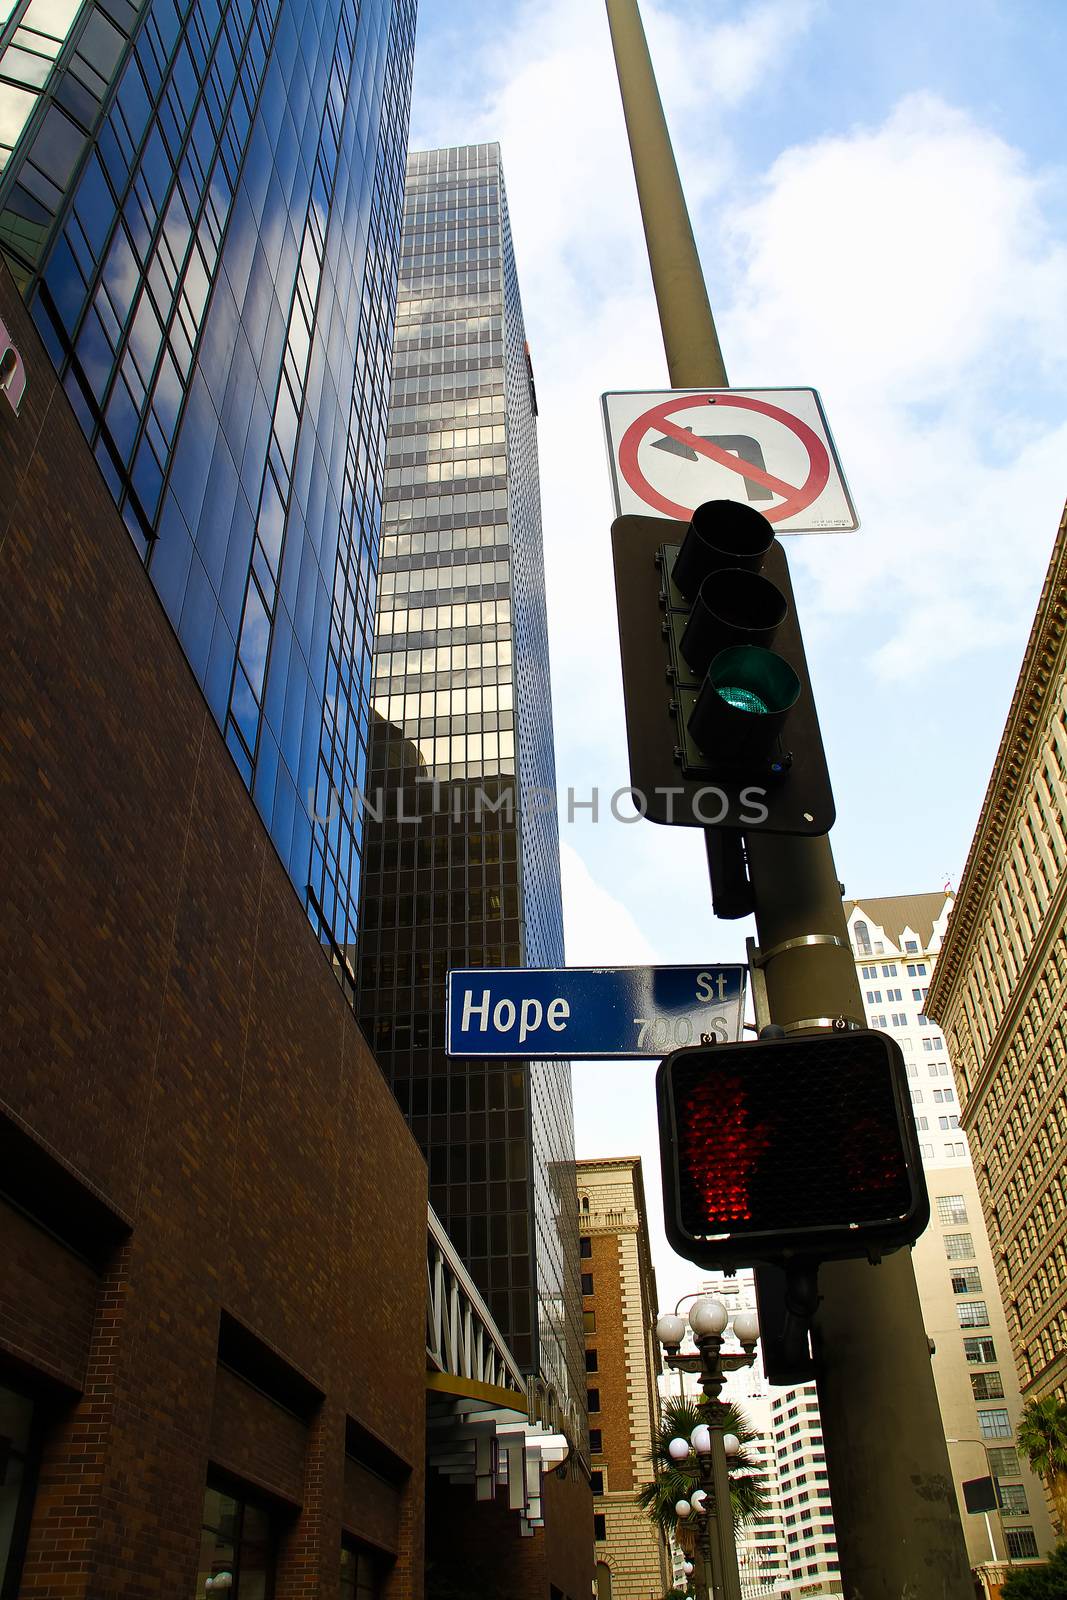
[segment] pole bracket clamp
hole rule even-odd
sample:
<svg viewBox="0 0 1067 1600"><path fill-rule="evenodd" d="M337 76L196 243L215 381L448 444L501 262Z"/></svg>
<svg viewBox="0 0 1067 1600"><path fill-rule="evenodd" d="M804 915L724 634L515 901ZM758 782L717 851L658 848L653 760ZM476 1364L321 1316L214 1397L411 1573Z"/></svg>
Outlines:
<svg viewBox="0 0 1067 1600"><path fill-rule="evenodd" d="M823 934L808 934L783 941L776 945L763 949L750 942L748 951L751 966L762 968L778 956L792 950L823 945L833 946L848 949L848 943L835 935Z"/></svg>
<svg viewBox="0 0 1067 1600"><path fill-rule="evenodd" d="M822 946L850 949L846 941L837 936L828 934L809 934L787 940L766 949L760 948L752 938L746 940L746 953L751 975L751 987L757 1033L771 1023L770 1010L764 969L774 958L789 951ZM824 1018L805 1019L785 1025L786 1032L817 1028L830 1028L839 1031L867 1026L865 1022L843 1017Z"/></svg>
<svg viewBox="0 0 1067 1600"><path fill-rule="evenodd" d="M789 1023L780 1025L785 1033L826 1029L836 1032L843 1032L866 1028L867 1023L842 1015L834 1017L819 1017L795 1020Z"/></svg>

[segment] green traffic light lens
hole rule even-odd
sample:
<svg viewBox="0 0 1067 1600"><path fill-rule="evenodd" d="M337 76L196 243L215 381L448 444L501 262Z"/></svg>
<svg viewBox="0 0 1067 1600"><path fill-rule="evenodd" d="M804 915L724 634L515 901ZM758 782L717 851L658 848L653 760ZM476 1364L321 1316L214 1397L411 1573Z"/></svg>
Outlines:
<svg viewBox="0 0 1067 1600"><path fill-rule="evenodd" d="M769 710L767 703L750 690L742 687L729 686L720 684L716 686L720 697L728 703L738 709L760 715L766 715Z"/></svg>
<svg viewBox="0 0 1067 1600"><path fill-rule="evenodd" d="M755 646L738 646L720 652L711 663L708 680L719 697L734 709L758 717L782 715L794 705L800 694L800 680L792 668L783 658L772 651Z"/></svg>

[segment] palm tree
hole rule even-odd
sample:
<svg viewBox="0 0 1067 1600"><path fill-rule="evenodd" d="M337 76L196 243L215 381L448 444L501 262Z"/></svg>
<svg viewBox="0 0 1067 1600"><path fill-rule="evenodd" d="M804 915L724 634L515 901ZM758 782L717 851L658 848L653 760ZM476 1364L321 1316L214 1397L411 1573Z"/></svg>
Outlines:
<svg viewBox="0 0 1067 1600"><path fill-rule="evenodd" d="M650 1456L655 1472L654 1478L639 1491L636 1501L665 1534L673 1533L679 1523L674 1508L678 1499L688 1499L701 1484L698 1462L693 1453L683 1463L672 1460L668 1448L671 1439L682 1438L688 1441L694 1429L702 1422L736 1435L741 1445L740 1452L729 1462L731 1502L735 1526L739 1526L765 1509L766 1498L755 1458L744 1448L757 1437L743 1411L732 1403L681 1398L667 1401ZM709 1487L709 1508L713 1497Z"/></svg>
<svg viewBox="0 0 1067 1600"><path fill-rule="evenodd" d="M1017 1435L1018 1446L1027 1457L1032 1468L1041 1476L1052 1499L1060 1533L1067 1533L1067 1404L1052 1397L1027 1402L1020 1419Z"/></svg>

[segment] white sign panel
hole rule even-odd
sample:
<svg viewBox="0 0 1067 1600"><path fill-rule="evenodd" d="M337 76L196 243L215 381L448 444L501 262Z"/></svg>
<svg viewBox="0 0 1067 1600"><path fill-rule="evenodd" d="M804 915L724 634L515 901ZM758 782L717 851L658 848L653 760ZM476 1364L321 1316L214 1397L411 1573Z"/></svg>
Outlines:
<svg viewBox="0 0 1067 1600"><path fill-rule="evenodd" d="M602 396L616 514L651 514L688 521L699 504L716 499L738 500L762 512L780 533L852 530L859 524L817 391L810 389L733 389L610 393Z"/></svg>

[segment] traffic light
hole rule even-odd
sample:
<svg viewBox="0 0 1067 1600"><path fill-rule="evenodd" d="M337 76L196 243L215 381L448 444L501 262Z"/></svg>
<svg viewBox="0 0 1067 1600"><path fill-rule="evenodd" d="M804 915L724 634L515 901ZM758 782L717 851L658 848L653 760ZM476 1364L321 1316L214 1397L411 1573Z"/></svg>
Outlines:
<svg viewBox="0 0 1067 1600"><path fill-rule="evenodd" d="M868 1256L872 1258L914 1241L928 1224L929 1206L902 1053L888 1036L867 1029L678 1050L662 1061L657 1081L666 1234L673 1249L705 1269Z"/></svg>
<svg viewBox="0 0 1067 1600"><path fill-rule="evenodd" d="M784 552L768 519L745 503L721 500L699 506L689 524L654 517L628 516L617 519L612 529L631 777L643 814L658 822L755 832L824 835L834 822L834 804Z"/></svg>

